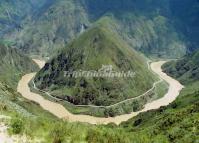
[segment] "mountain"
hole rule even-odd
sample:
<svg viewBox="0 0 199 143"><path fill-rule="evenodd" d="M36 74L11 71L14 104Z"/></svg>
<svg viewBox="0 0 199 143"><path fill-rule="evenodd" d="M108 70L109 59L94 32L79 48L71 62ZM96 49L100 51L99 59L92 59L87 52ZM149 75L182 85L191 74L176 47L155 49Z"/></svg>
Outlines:
<svg viewBox="0 0 199 143"><path fill-rule="evenodd" d="M0 3L0 36L2 36L6 33L15 29L20 30L23 26L23 20L27 18L27 17L31 17L33 13L38 13L38 10L45 5L46 5L47 1L48 0L39 0L41 1L35 0L1 0Z"/></svg>
<svg viewBox="0 0 199 143"><path fill-rule="evenodd" d="M19 134L22 140L25 136L31 140L27 142L43 142L52 143L73 142L104 143L188 143L197 143L199 139L199 66L198 36L199 32L198 25L199 0L96 0L0 0L0 36L4 36L5 40L0 41L0 118L1 124L9 125L9 135ZM18 81L23 74L39 70L37 66L31 59L12 46L20 48L22 52L31 55L39 55L44 57L55 55L47 62L45 66L35 77L35 82L38 87L49 92L53 95L76 104L109 105L128 98L137 96L151 87L156 78L148 69L144 56L141 56L135 49L143 53L147 56L155 58L174 58L181 57L181 59L168 62L162 67L165 72L178 80L185 85L179 96L174 102L167 106L159 109L142 113L131 119L119 125L112 124L104 125L92 125L85 123L71 123L62 119L58 119L43 109L36 103L26 100L15 91ZM95 71L101 69L103 65L108 66L112 65L114 71L132 71L136 73L135 78L78 78L64 77L64 71L73 71L90 70ZM124 109L118 106L117 109L110 109L111 115L118 110L121 111ZM3 119L2 114L11 117L11 119ZM85 113L89 110L78 109ZM134 108L127 103L128 108ZM137 102L134 103L137 107Z"/></svg>
<svg viewBox="0 0 199 143"><path fill-rule="evenodd" d="M72 0L54 0L56 1L52 1L50 5L45 5L37 11L40 11L32 14L34 15L27 21L27 22L20 31L16 30L13 35L13 32L11 32L11 36L7 36L12 39L14 40L12 41L17 41L17 47L19 47L26 53L33 55L33 54L43 56L49 56L49 52L50 54L54 53L55 49L58 49L64 47L67 42L68 42L79 34L85 28L89 25L89 23L85 9L84 10L79 2L80 1Z"/></svg>
<svg viewBox="0 0 199 143"><path fill-rule="evenodd" d="M194 143L199 139L197 135L199 131L198 121L199 113L199 104L198 100L199 98L199 94L198 81L194 81L186 85L186 87L181 93L177 100L166 107L161 107L160 109L149 111L145 113L142 113L126 122L124 122L118 126L114 124L103 125L93 125L81 123L71 123L56 118L50 114L40 108L36 103L26 100L17 93L10 87L0 82L0 106L1 114L9 115L11 117L11 121L4 121L5 119L1 122L6 122L10 128L10 134L22 134L33 139L38 140L42 139L43 142L65 142L70 141L72 142L105 143L109 142L114 143L132 143L132 140L136 142L147 142L152 143L152 142L175 143L177 142L182 143L192 142Z"/></svg>
<svg viewBox="0 0 199 143"><path fill-rule="evenodd" d="M199 62L199 52L197 51L192 54L185 57L179 60L169 62L163 65L164 72L177 79L186 86L181 92L179 96L174 102L169 105L165 107L161 107L160 109L151 111L144 113L142 113L126 122L122 123L120 127L125 129L127 133L128 132L132 133L139 132L143 134L147 133L151 138L144 141L155 142L155 141L160 142L170 142L168 143L181 142L183 143L188 142L194 142L199 139L197 135L199 131L199 127L198 124L194 124L199 120L199 90L199 80L198 76Z"/></svg>
<svg viewBox="0 0 199 143"><path fill-rule="evenodd" d="M56 56L49 61L45 66L37 75L35 79L35 83L40 89L49 90L54 94L59 97L69 101L75 104L84 104L105 105L109 105L117 102L123 100L127 99L131 97L135 97L141 94L151 88L153 83L155 79L152 73L148 70L145 59L141 56L128 45L115 33L109 29L103 20L100 21L94 26L85 32L72 42L65 48ZM125 72L131 71L136 73L135 78L116 78L104 77L94 78L96 77L88 78L84 77L74 78L75 77L70 78L64 77L63 71L81 71L79 70L88 71L97 71L102 68L102 65L112 65L114 71L120 72L124 71Z"/></svg>
<svg viewBox="0 0 199 143"><path fill-rule="evenodd" d="M42 139L43 142L65 142L69 141L73 142L104 143L110 142L111 143L132 143L132 141L139 142L147 142L151 143L153 142L174 143L178 142L181 143L194 142L198 140L198 136L199 129L198 124L199 110L199 102L198 104L199 94L198 81L192 82L186 85L186 88L182 92L175 102L166 107L161 107L160 109L146 112L147 113L142 113L126 122L125 122L118 126L114 124L103 125L93 125L81 123L71 123L56 118L50 114L43 110L34 102L28 101L23 98L10 87L0 82L0 106L1 114L9 115L11 117L11 121L5 121L5 119L1 122L5 122L10 126L10 135L17 134L22 134L38 141Z"/></svg>
<svg viewBox="0 0 199 143"><path fill-rule="evenodd" d="M198 139L197 135L199 131L199 127L197 123L199 119L199 107L199 92L198 83L193 83L192 85L188 85L181 93L177 100L170 104L169 106L165 107L161 107L160 109L140 114L134 118L130 119L129 121L125 122L120 125L121 128L125 129L125 131L131 133L131 134L138 133L138 132L146 137L143 142L158 142L173 143L180 142L178 143L194 142L198 140Z"/></svg>
<svg viewBox="0 0 199 143"><path fill-rule="evenodd" d="M171 76L176 78L181 82L184 84L188 84L192 82L197 81L199 80L199 51L197 51L193 53L189 55L188 55L181 59L176 61L172 61L168 63L163 66L164 72L165 72Z"/></svg>
<svg viewBox="0 0 199 143"><path fill-rule="evenodd" d="M148 45L143 44L138 48L142 48L142 52L146 50L145 54L148 54L150 50L155 50L160 47L160 49L152 52L157 52L159 53L149 53L151 54L156 54L156 55L160 54L161 57L165 55L167 56L173 54L164 54L170 51L175 52L174 48L180 50L179 46L185 46L188 52L192 52L196 49L198 49L198 41L199 30L198 28L199 20L198 16L199 12L199 0L180 0L182 1L176 0L163 0L159 1L155 0L144 0L140 1L136 0L125 0L127 1L120 0L116 1L112 0L84 0L86 8L92 19L96 19L110 13L114 15L120 19L120 22L124 22L123 25L123 31L128 30L127 34L130 39L132 38L138 40L137 36L131 35L136 32L137 27L133 28L138 24L135 21L139 22L141 20L135 17L137 16L141 17L149 22L144 21L145 25L139 23L138 25L143 25L142 28L139 28L139 31L141 31L148 28L151 32L148 32L155 34L157 38L146 39L149 37L145 37L144 41L148 42ZM126 15L130 15L134 17L133 18L125 20ZM159 17L163 18L161 22L159 18L157 21L153 21ZM170 43L174 42L175 41L177 42L174 44L166 45L166 43ZM169 50L165 49L170 47L174 47ZM148 33L146 30L142 33ZM155 43L159 43L157 45L152 45ZM165 50L163 54L161 50ZM132 26L129 28L130 24ZM143 41L143 39L140 40Z"/></svg>
<svg viewBox="0 0 199 143"><path fill-rule="evenodd" d="M100 0L102 1L94 0L82 0L82 2L88 11L88 12L91 16L92 19L95 19L100 17L107 13L120 14L128 12L136 12L137 14L141 13L142 14L154 15L159 12L159 13L164 14L162 13L167 13L170 11L166 8L169 4L167 0L158 1L154 0L145 0L141 1L135 0L125 0L127 1L120 0L116 1L112 0Z"/></svg>
<svg viewBox="0 0 199 143"><path fill-rule="evenodd" d="M58 49L63 48L65 44L69 43L81 33L100 19L108 16L117 26L117 31L123 38L127 42L133 47L138 50L149 56L167 58L165 57L174 58L183 56L186 52L186 43L179 32L171 21L173 21L170 17L171 13L169 1L164 0L162 1L151 0L149 1L145 0L141 2L134 0L123 1L123 0L116 1L112 0L105 1L105 0L97 1L99 0L55 0L51 4L39 9L39 14L35 13L22 27L22 29L13 31L5 36L6 37L16 42L17 47L19 47L26 53L31 55L38 54L43 57L51 55Z"/></svg>
<svg viewBox="0 0 199 143"><path fill-rule="evenodd" d="M173 24L174 26L181 35L183 35L183 39L187 42L186 43L188 50L189 54L199 48L198 47L199 41L197 37L198 37L199 33L199 26L198 28L199 22L199 16L198 18L199 12L199 1L197 0L192 0L186 1L188 0L181 0L179 3L179 0L171 0L170 3L170 7L172 15L171 16L172 21L173 19Z"/></svg>
<svg viewBox="0 0 199 143"><path fill-rule="evenodd" d="M30 59L19 52L16 48L12 48L4 45L5 44L0 44L0 81L3 82L13 88L16 88L19 80L23 74L28 73L35 71L36 71L39 69L37 65Z"/></svg>

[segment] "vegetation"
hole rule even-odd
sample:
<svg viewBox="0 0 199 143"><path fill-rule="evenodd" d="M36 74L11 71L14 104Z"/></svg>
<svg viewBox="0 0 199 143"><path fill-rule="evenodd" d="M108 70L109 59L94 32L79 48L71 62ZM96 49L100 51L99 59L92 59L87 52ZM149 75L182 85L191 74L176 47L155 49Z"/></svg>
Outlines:
<svg viewBox="0 0 199 143"><path fill-rule="evenodd" d="M10 40L0 40L0 114L7 115L12 118L8 122L10 134L18 134L25 135L33 139L35 138L44 143L117 143L199 143L199 74L198 29L198 9L199 4L198 0L152 0L68 0L0 0L0 36L10 37ZM11 46L17 46L30 55L35 55L46 56L54 54L56 50L65 47L65 43L69 46L59 51L58 55L54 56L37 75L36 80L37 86L45 90L49 90L63 100L68 100L75 104L84 104L107 105L126 99L130 97L135 97L150 88L156 79L147 68L144 59L137 52L129 48L132 47L142 52L146 55L161 58L173 58L180 57L188 51L188 55L179 60L169 62L163 66L165 72L174 77L185 85L177 100L165 107L143 113L118 126L114 124L102 125L92 125L84 123L72 123L58 119L43 109L36 103L24 99L16 90L17 83L23 74L38 70L38 67L28 58ZM111 64L115 70L135 70L137 74L134 80L130 79L119 80L115 79L108 80L104 79L91 79L79 78L75 79L71 78L67 79L63 78L63 70L98 70L102 64ZM69 106L69 110L79 113L91 114L95 113L99 115L114 116L117 114L127 113L131 110L128 106L133 106L135 111L141 108L143 101L136 100L132 103L113 108L100 110L83 108L79 109ZM166 89L166 83L162 82L155 91L159 97L153 95L150 100L162 97ZM79 37L71 42L73 38Z"/></svg>
<svg viewBox="0 0 199 143"><path fill-rule="evenodd" d="M23 55L17 50L13 48L8 46L0 45L0 81L2 81L14 88L18 87L17 86L18 81L24 73L28 73L31 72L36 71L39 69L38 66L27 57Z"/></svg>
<svg viewBox="0 0 199 143"><path fill-rule="evenodd" d="M164 71L170 75L176 78L181 82L186 85L199 80L199 51L197 51L192 54L188 55L180 60L174 61L172 61L168 63L163 66Z"/></svg>
<svg viewBox="0 0 199 143"><path fill-rule="evenodd" d="M77 105L96 105L98 106L103 105L107 106L129 98L135 97L142 94L146 91L152 88L152 86L156 79L154 75L150 71L147 67L145 60L135 51L130 48L117 34L108 29L105 25L100 22L95 26L84 33L78 38L72 42L65 48L59 52L59 54L50 60L45 66L37 75L35 79L35 82L38 88L43 89L47 91L55 91L53 95ZM125 72L131 71L136 73L135 77L118 77L113 78L107 77L77 77L79 78L71 77L64 77L64 71L89 71L93 70L97 71L102 68L102 65L112 65L114 71L120 72L124 71Z"/></svg>
<svg viewBox="0 0 199 143"><path fill-rule="evenodd" d="M109 17L116 26L115 29L123 38L127 42L131 44L131 46L149 56L164 58L174 58L183 56L186 52L186 49L189 45L186 36L186 33L183 37L179 28L179 24L184 25L176 17L172 17L171 13L175 13L175 9L172 0L164 0L160 1L152 0L144 0L141 2L134 0L123 1L121 0L117 1L111 0L107 1L103 0L99 1L95 0L82 0L78 1L70 0L58 0L49 2L52 4L45 4L35 13L33 10L33 17L30 16L25 25L23 25L21 29L11 33L8 37L16 41L16 45L22 49L22 50L30 55L34 54L35 55L48 56L54 54L56 50L63 47L72 40L80 35L85 30L93 25L98 19ZM190 2L189 6L194 4Z"/></svg>
<svg viewBox="0 0 199 143"><path fill-rule="evenodd" d="M187 49L189 50L186 50L190 53L198 49L199 39L197 38L199 34L198 26L199 22L198 16L199 12L199 2L196 0L188 0L190 1L185 0L181 0L181 2L180 2L177 0L171 0L170 8L172 13L171 17L174 19L173 25L174 25L178 32L182 33L183 37L184 40L185 38Z"/></svg>
<svg viewBox="0 0 199 143"><path fill-rule="evenodd" d="M34 1L36 0L14 0L16 1L8 0L1 0L0 5L0 37L14 29L20 30L23 26L23 20L27 18L28 16L32 15L33 10L35 12L43 6L46 1L47 0Z"/></svg>
<svg viewBox="0 0 199 143"><path fill-rule="evenodd" d="M82 7L81 3L73 0L42 0L43 5L36 11L32 11L32 17L30 14L30 19L26 20L26 24L22 26L22 29L13 31L12 34L7 36L15 41L17 41L16 46L23 50L26 53L30 55L38 55L41 57L45 57L54 54L55 51L63 47L72 39L78 35L81 31L84 26L84 28L88 27L89 23L87 16L86 10ZM40 0L34 0L36 3L40 3ZM11 37L16 34L15 38Z"/></svg>
<svg viewBox="0 0 199 143"><path fill-rule="evenodd" d="M59 98L56 99L51 97L44 93L34 89L32 84L30 84L31 90L33 92L37 93L41 95L45 98L51 101L56 102L63 105L68 110L72 113L75 114L81 114L94 116L99 117L113 117L124 114L129 114L129 113L138 111L142 109L146 103L156 100L162 97L166 94L168 90L168 86L167 83L163 82L162 82L158 84L157 84L155 88L146 94L138 98L129 100L124 102L122 102L119 104L115 104L112 106L101 107L83 106L77 106L65 100L63 100Z"/></svg>
<svg viewBox="0 0 199 143"><path fill-rule="evenodd" d="M44 142L50 142L54 143L58 142L63 143L68 142L72 142L105 143L132 143L132 141L136 143L148 142L149 143L155 142L172 143L177 143L175 142L184 143L191 142L195 143L198 139L199 128L198 125L199 110L198 105L199 94L198 83L193 83L192 85L188 86L183 91L176 101L167 107L163 107L157 110L151 111L146 112L141 114L134 118L117 126L113 124L103 125L90 125L82 123L71 123L57 119L53 116L46 112L41 109L38 105L25 100L18 94L17 97L13 102L18 104L19 102L26 111L26 114L21 114L20 112L16 115L15 111L21 111L12 107L12 109L5 101L1 102L8 108L1 108L1 113L6 114L12 117L10 129L20 128L20 134L24 134L32 138L37 138ZM15 94L12 93L5 96L9 101L13 101L6 97L11 97ZM13 121L21 121L15 125ZM0 95L5 95L5 92L1 92Z"/></svg>
<svg viewBox="0 0 199 143"><path fill-rule="evenodd" d="M10 130L11 134L20 134L22 132L23 128L23 121L18 118L15 118L11 120L11 125L9 126L11 126Z"/></svg>
<svg viewBox="0 0 199 143"><path fill-rule="evenodd" d="M121 125L123 127L129 132L139 131L141 132L146 131L152 139L153 140L155 141L157 139L160 143L160 139L163 142L197 142L198 139L197 135L199 132L199 127L194 123L198 122L199 112L198 108L199 104L199 92L198 81L193 81L192 79L192 82L186 83L186 87L181 93L177 100L173 102L173 103L166 107L161 107L160 109L143 113L132 119L126 122ZM191 81L191 79L187 78L187 80Z"/></svg>

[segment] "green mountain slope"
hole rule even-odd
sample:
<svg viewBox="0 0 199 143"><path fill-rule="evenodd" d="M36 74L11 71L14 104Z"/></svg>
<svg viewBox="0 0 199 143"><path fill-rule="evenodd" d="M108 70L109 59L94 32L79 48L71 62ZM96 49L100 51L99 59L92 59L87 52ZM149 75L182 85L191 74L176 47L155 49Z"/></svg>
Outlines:
<svg viewBox="0 0 199 143"><path fill-rule="evenodd" d="M79 1L69 0L55 0L57 1L52 1L51 5L48 5L43 7L39 9L39 12L34 13L32 17L24 25L22 30L16 30L13 35L12 33L8 37L18 42L17 43L17 47L19 47L24 51L29 54L33 55L34 54L42 56L49 56L49 52L50 54L54 53L55 49L61 48L65 46L65 44L78 35L85 27L89 25L89 21L88 20L86 10L80 5Z"/></svg>
<svg viewBox="0 0 199 143"><path fill-rule="evenodd" d="M141 94L151 88L154 81L155 81L153 75L148 69L144 59L136 52L129 47L118 35L110 30L103 24L99 22L95 26L84 33L79 37L72 42L65 48L55 57L48 62L45 66L37 75L35 79L36 84L39 88L47 90L53 91L56 96L66 99L76 104L86 104L105 105L109 105L117 102L131 97L135 97ZM136 73L134 78L106 78L101 77L99 78L88 78L84 77L78 78L70 78L64 77L63 71L80 71L78 70L88 71L93 70L97 71L102 68L102 65L112 65L114 71L122 72L122 71L126 72L131 71Z"/></svg>
<svg viewBox="0 0 199 143"><path fill-rule="evenodd" d="M16 90L11 87L3 82L0 81L0 115L5 114L9 114L14 116L17 115L17 116L20 115L21 117L34 118L37 116L38 116L42 117L43 115L50 118L55 118L55 117L46 111L45 111L37 104L31 101L29 101L23 98L20 94L16 92Z"/></svg>
<svg viewBox="0 0 199 143"><path fill-rule="evenodd" d="M125 129L128 132L134 133L135 132L139 132L147 135L151 139L146 139L146 141L153 142L157 141L158 142L167 142L172 143L176 142L183 143L190 142L197 143L199 139L198 137L199 131L198 120L199 122L199 86L198 72L196 72L199 66L198 63L198 51L196 53L188 56L181 60L166 63L163 67L168 74L180 80L185 86L180 95L173 103L166 107L161 107L160 109L143 113L132 119L122 124L121 127Z"/></svg>
<svg viewBox="0 0 199 143"><path fill-rule="evenodd" d="M4 36L2 35L4 34L16 28L16 29L20 30L23 26L23 20L32 15L32 14L37 12L38 14L39 9L45 5L47 3L46 0L39 0L41 1L35 0L1 0L0 3L0 36Z"/></svg>
<svg viewBox="0 0 199 143"><path fill-rule="evenodd" d="M125 14L120 14L120 15L117 19L119 26L119 32L128 43L137 50L140 51L145 54L145 55L154 57L159 58L159 57L164 58L180 57L185 54L186 50L186 48L185 44L180 38L177 32L170 22L169 21L171 20L166 17L161 15L148 16L138 15L130 13L123 13Z"/></svg>
<svg viewBox="0 0 199 143"><path fill-rule="evenodd" d="M155 0L117 0L57 0L53 1L49 0L48 4L43 6L27 21L26 26L22 25L14 35L17 43L24 51L30 54L35 54L40 53L45 56L53 53L52 49L56 49L69 43L67 47L60 51L58 55L51 59L39 73L36 78L36 82L37 86L45 90L49 90L55 95L69 99L76 104L85 104L108 105L123 99L136 96L139 92L144 91L151 87L154 81L154 77L147 69L144 59L139 56L128 44L137 49L150 56L161 57L179 57L183 55L186 47L191 51L198 47L198 0L163 0L159 1ZM20 133L32 138L37 138L45 143L79 142L98 143L190 143L197 143L199 140L199 107L199 51L189 55L180 60L169 62L163 66L164 70L170 75L181 81L185 86L177 100L168 106L141 114L118 126L111 124L105 126L101 125L90 125L82 123L70 123L66 121L60 120L40 108L38 104L26 100L18 94L15 90L18 81L23 74L37 70L38 68L31 60L16 50L11 47L0 45L0 114L10 115L12 118L11 122L7 122L11 131L19 129ZM102 64L111 64L118 71L131 69L137 73L135 79L111 80L102 79L72 78L68 79L63 76L63 71L68 70L98 70ZM7 31L6 26L10 28L19 26L28 12L30 1L16 0L1 0L0 5L0 33ZM70 40L78 36L81 31L92 25L93 21L100 19L96 25L86 31L69 44ZM42 2L37 0L31 0L32 5ZM12 19L9 18L6 9L9 9ZM116 96L119 92L124 94Z"/></svg>
<svg viewBox="0 0 199 143"><path fill-rule="evenodd" d="M13 90L9 90L9 87L4 85L0 85L0 100L2 101L0 105L0 113L11 116L13 118L11 123L9 121L8 124L13 131L16 126L12 122L16 121L21 123L16 125L20 128L20 134L24 134L29 137L29 136L34 139L42 139L43 142L74 142L103 143L128 143L137 142L144 143L142 142L152 143L156 142L167 143L185 143L190 142L197 143L199 131L198 121L199 113L199 106L198 102L199 96L199 90L197 81L191 84L187 85L181 94L175 102L166 107L163 107L157 110L150 111L143 113L132 119L128 121L123 123L119 126L111 124L105 126L101 125L90 125L82 123L69 123L66 121L60 120L47 113L40 108L39 108L37 104L25 100L21 97L13 92ZM2 99L2 95L7 95ZM16 115L15 110L18 114ZM18 106L16 106L16 102ZM2 92L1 87L3 90Z"/></svg>
<svg viewBox="0 0 199 143"><path fill-rule="evenodd" d="M5 46L1 44L0 47L0 81L1 81L9 85L14 88L18 87L17 86L18 81L21 77L23 74L35 71L39 69L37 65L30 59L27 57L23 55L15 49L7 46Z"/></svg>
<svg viewBox="0 0 199 143"><path fill-rule="evenodd" d="M26 23L21 30L17 30L7 35L7 38L10 38L17 43L17 47L20 47L25 52L29 54L39 54L42 56L49 56L57 49L61 48L79 35L83 31L92 25L98 20L107 15L112 18L114 23L118 25L117 29L119 33L131 46L144 53L150 56L159 57L182 57L186 52L186 45L184 41L178 33L178 32L173 25L169 16L170 13L169 2L165 0L160 2L155 0L149 1L145 0L141 2L137 1L123 1L121 0L117 1L113 0L105 1L78 0L56 0L49 7L45 7L45 10L40 9L40 15L37 14Z"/></svg>
<svg viewBox="0 0 199 143"><path fill-rule="evenodd" d="M184 84L186 84L190 83L194 81L198 81L199 79L199 51L197 51L192 54L188 55L180 60L176 61L172 61L168 63L163 66L164 71L170 75L176 78Z"/></svg>
<svg viewBox="0 0 199 143"><path fill-rule="evenodd" d="M199 90L198 86L197 89L193 89L190 84L186 89L183 90L183 91L176 101L168 106L169 107L163 107L157 110L146 112L148 113L143 113L132 119L122 124L121 127L125 129L126 131L132 133L137 132L147 135L145 142L156 142L175 143L177 142L182 143L191 142L196 143L199 138L198 139L199 128L198 124L199 118L199 109L198 111L199 103ZM195 84L196 85L199 83Z"/></svg>

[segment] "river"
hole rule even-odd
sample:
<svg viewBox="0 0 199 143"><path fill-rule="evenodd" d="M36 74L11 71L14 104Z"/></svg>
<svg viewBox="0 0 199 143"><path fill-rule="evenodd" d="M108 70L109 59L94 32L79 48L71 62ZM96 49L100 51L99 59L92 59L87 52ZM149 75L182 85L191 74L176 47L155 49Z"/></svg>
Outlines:
<svg viewBox="0 0 199 143"><path fill-rule="evenodd" d="M154 101L145 105L144 109L138 112L133 112L130 114L121 115L114 117L103 118L99 117L95 117L88 115L76 115L71 113L62 105L58 103L53 102L46 99L40 95L36 93L31 92L28 83L33 79L36 74L37 73L31 73L24 75L21 79L18 84L17 90L23 97L27 99L35 102L39 104L43 109L48 111L54 115L61 119L64 119L70 122L81 122L93 124L103 124L114 123L118 125L119 124L124 121L126 121L142 112L145 112L153 109L157 109L161 107L161 106L165 106L168 105L176 99L183 87L179 82L166 74L162 71L161 66L166 62L164 61L160 61L158 62L154 62L150 64L151 69L161 78L166 81L169 85L169 87L168 91L163 98ZM45 65L44 61L34 59L34 60L39 66L41 68Z"/></svg>

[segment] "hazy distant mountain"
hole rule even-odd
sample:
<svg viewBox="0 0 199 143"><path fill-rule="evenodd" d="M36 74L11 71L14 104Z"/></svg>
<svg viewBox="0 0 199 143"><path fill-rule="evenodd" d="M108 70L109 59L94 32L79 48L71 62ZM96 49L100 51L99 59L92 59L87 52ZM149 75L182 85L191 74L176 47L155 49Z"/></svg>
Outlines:
<svg viewBox="0 0 199 143"><path fill-rule="evenodd" d="M173 24L180 34L181 32L183 36L183 38L186 42L187 48L188 48L188 52L191 52L199 48L199 26L199 1L197 0L170 0L171 18L173 22Z"/></svg>
<svg viewBox="0 0 199 143"><path fill-rule="evenodd" d="M47 1L50 3L46 3L35 12L33 17L27 21L20 30L10 34L7 36L17 42L17 45L27 53L32 54L39 54L46 56L62 47L76 37L83 31L84 31L100 18L107 15L113 19L116 25L118 25L119 33L124 39L127 42L136 49L150 56L161 57L180 57L184 55L187 49L192 50L197 48L198 39L196 38L198 34L197 22L198 22L198 0L184 1L180 1L176 0L172 1L164 0L160 1L154 0L147 1L129 0L124 1L122 0L117 1L113 0L56 0L54 1ZM186 12L188 8L192 8L189 13ZM193 37L192 35L197 35Z"/></svg>
<svg viewBox="0 0 199 143"><path fill-rule="evenodd" d="M42 8L45 4L46 5L49 0L1 0L0 3L0 36L1 36L6 33L15 29L20 30L23 26L22 24L23 20L27 18L28 17L32 17L33 12L34 13L38 13L38 10Z"/></svg>

